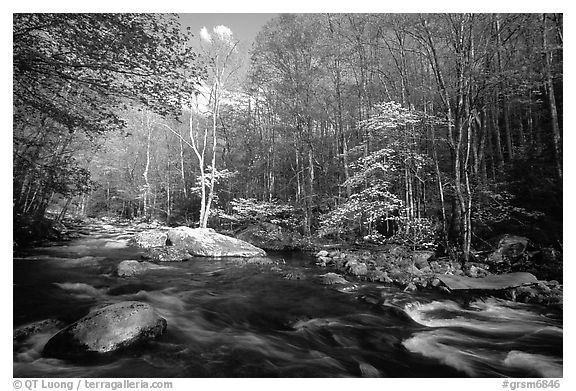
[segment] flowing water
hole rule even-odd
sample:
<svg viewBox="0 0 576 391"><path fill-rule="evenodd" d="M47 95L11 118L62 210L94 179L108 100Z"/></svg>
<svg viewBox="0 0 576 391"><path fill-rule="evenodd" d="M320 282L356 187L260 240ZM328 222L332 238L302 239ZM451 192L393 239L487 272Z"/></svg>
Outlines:
<svg viewBox="0 0 576 391"><path fill-rule="evenodd" d="M314 266L311 256L300 253L277 253L269 256L278 262L273 266L245 264L236 259L197 259L187 262L166 264L169 268L149 271L136 277L122 278L115 276L116 264L127 259L139 259L142 250L127 246L132 231L128 226L99 225L73 241L33 249L14 258L14 328L48 318L69 324L85 315L95 306L135 299L151 304L168 322L167 332L157 341L87 362L78 362L41 357L43 345L62 327L53 323L26 338L14 340L14 377L448 377L562 377L562 310L510 302L494 298L476 299L447 296L432 292L406 293L393 286L355 281L343 286L326 286L319 284L316 277L328 271ZM284 279L290 273L302 279Z"/></svg>

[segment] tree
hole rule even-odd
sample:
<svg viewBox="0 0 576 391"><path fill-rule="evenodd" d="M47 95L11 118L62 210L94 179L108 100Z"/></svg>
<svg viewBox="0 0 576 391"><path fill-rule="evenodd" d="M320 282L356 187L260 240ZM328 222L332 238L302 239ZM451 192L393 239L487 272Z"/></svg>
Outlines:
<svg viewBox="0 0 576 391"><path fill-rule="evenodd" d="M199 68L193 65L188 68L189 78L182 77L184 64L194 64L195 55L187 44L189 36L182 33L175 17L149 14L15 14L13 27L14 113L14 202L16 214L28 213L34 209L36 215L42 217L52 195L59 192L51 178L57 172L49 169L61 166L66 156L75 152L72 147L82 148L95 146L104 132L122 129L125 125L118 112L134 102L138 102L161 114L176 115L180 112L180 102L194 87L195 81L201 73ZM56 175L67 175L63 172Z"/></svg>
<svg viewBox="0 0 576 391"><path fill-rule="evenodd" d="M214 188L216 177L217 131L223 94L236 71L239 65L233 63L237 49L238 41L234 40L230 29L225 26L220 25L213 28L213 34L208 33L207 29L203 28L200 34L202 39L208 46L204 46L204 54L208 60L209 77L211 85L208 100L210 107L212 122L212 155L210 168L209 189L207 200L204 188L206 184L205 174L203 168L201 168L201 181L202 193L200 219L200 227L206 228L210 211L214 198ZM204 153L198 163L202 166L204 165ZM205 131L205 141L208 132L207 128Z"/></svg>

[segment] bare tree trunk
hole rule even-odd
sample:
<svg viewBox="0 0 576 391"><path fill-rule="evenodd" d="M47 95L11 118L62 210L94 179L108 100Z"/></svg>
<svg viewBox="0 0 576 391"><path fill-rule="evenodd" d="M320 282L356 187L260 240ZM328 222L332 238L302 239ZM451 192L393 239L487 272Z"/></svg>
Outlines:
<svg viewBox="0 0 576 391"><path fill-rule="evenodd" d="M496 150L496 164L499 171L503 171L504 161L503 152L501 142L501 134L498 120L499 112L497 95L498 97L498 91L495 94L495 101L494 103L492 116L494 135L494 142L495 140L494 146Z"/></svg>
<svg viewBox="0 0 576 391"><path fill-rule="evenodd" d="M313 222L313 216L314 194L314 184L315 176L314 163L313 148L310 142L308 153L309 177L309 188L307 198L307 222L306 233L308 237L311 233L311 230Z"/></svg>
<svg viewBox="0 0 576 391"><path fill-rule="evenodd" d="M216 158L217 136L217 121L219 114L220 97L219 94L219 78L217 75L214 85L214 100L212 118L212 149L211 172L210 185L209 190L208 199L205 206L205 210L203 216L203 220L201 220L201 227L206 229L212 203L214 196L214 188L216 177Z"/></svg>
<svg viewBox="0 0 576 391"><path fill-rule="evenodd" d="M183 139L179 130L179 134L180 158L180 165L181 173L182 187L183 193L185 198L188 198L187 190L186 185L185 171L184 164L184 156L183 143Z"/></svg>
<svg viewBox="0 0 576 391"><path fill-rule="evenodd" d="M546 14L542 14L543 32L543 49L545 57L545 67L546 85L549 98L549 106L551 115L552 125L553 144L556 164L556 171L558 179L562 180L563 175L562 158L562 147L561 134L559 124L558 115L552 71L553 57L553 49L549 48L547 33L547 18Z"/></svg>
<svg viewBox="0 0 576 391"><path fill-rule="evenodd" d="M143 198L144 204L144 212L147 217L150 217L150 185L148 176L149 172L150 162L150 157L151 135L151 128L152 128L148 114L146 114L147 139L146 160L145 171L144 169L143 176L145 181L145 185Z"/></svg>
<svg viewBox="0 0 576 391"><path fill-rule="evenodd" d="M507 154L508 154L508 161L511 161L513 158L513 148L511 131L510 127L509 112L507 98L506 94L504 94L503 105L504 125ZM496 36L497 46L497 54L498 74L501 75L503 71L502 58L501 54L502 46L501 37L500 14L494 14L494 23ZM496 96L496 105L499 105L499 96L497 91ZM498 121L498 118L495 120Z"/></svg>
<svg viewBox="0 0 576 391"><path fill-rule="evenodd" d="M431 128L432 147L433 157L437 179L440 200L441 202L442 226L443 230L444 240L447 244L447 222L445 200L444 194L443 183L441 173L439 166L436 143L435 128L434 123L435 122L431 121L430 130ZM433 114L433 105L430 110Z"/></svg>
<svg viewBox="0 0 576 391"><path fill-rule="evenodd" d="M61 211L56 220L57 222L61 222L65 216L70 205L73 199L73 197L69 197L66 202L64 206Z"/></svg>
<svg viewBox="0 0 576 391"><path fill-rule="evenodd" d="M348 150L347 135L347 131L346 134L342 134L342 140L343 158L344 172L346 184L346 192L347 198L350 198L351 194L351 187L349 183L348 184L348 180L350 177L350 172L348 156ZM348 125L346 128L348 129Z"/></svg>

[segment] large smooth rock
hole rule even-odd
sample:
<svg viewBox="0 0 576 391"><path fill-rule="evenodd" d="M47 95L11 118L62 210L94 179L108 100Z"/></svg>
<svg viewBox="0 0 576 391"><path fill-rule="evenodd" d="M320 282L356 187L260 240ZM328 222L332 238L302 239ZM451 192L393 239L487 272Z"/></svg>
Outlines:
<svg viewBox="0 0 576 391"><path fill-rule="evenodd" d="M209 228L192 228L182 226L168 230L168 243L176 247L188 251L191 255L205 257L249 257L266 256L265 251L251 244L241 240L220 234Z"/></svg>
<svg viewBox="0 0 576 391"><path fill-rule="evenodd" d="M117 268L117 275L121 277L130 277L144 272L149 270L166 269L167 267L158 265L148 262L142 262L135 260L125 260L120 263Z"/></svg>
<svg viewBox="0 0 576 391"><path fill-rule="evenodd" d="M63 358L75 358L97 353L108 353L159 337L165 332L167 325L166 320L158 315L152 307L145 303L134 301L128 301L107 306L93 311L81 319L62 330L52 337L44 347L43 354L48 357Z"/></svg>
<svg viewBox="0 0 576 391"><path fill-rule="evenodd" d="M167 242L168 236L166 230L158 229L154 229L137 233L133 237L130 242L130 244L133 244L139 247L146 248L165 246Z"/></svg>
<svg viewBox="0 0 576 391"><path fill-rule="evenodd" d="M464 276L444 275L435 276L451 290L498 290L517 287L527 284L533 284L538 282L537 278L532 274L523 272L518 272L499 275L491 275L481 278L473 278Z"/></svg>

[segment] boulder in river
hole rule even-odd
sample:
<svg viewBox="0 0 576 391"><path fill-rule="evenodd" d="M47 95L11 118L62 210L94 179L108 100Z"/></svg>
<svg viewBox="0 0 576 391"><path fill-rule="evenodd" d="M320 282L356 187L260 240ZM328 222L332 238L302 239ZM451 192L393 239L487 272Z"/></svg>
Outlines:
<svg viewBox="0 0 576 391"><path fill-rule="evenodd" d="M14 329L13 334L13 339L16 341L20 341L39 333L46 332L51 329L61 329L64 325L63 323L57 320L53 319L47 319L38 321L27 324Z"/></svg>
<svg viewBox="0 0 576 391"><path fill-rule="evenodd" d="M157 265L153 263L147 262L142 262L135 260L126 260L119 263L117 270L117 275L121 277L130 277L139 274L148 270L164 269L168 267Z"/></svg>
<svg viewBox="0 0 576 391"><path fill-rule="evenodd" d="M345 284L349 283L346 279L339 275L335 273L330 272L319 276L319 282L324 285Z"/></svg>
<svg viewBox="0 0 576 391"><path fill-rule="evenodd" d="M251 244L244 241L217 233L215 230L208 228L193 228L183 226L171 229L167 232L168 238L168 243L177 248L183 249L195 256L208 257L249 257L266 256L265 251Z"/></svg>
<svg viewBox="0 0 576 391"><path fill-rule="evenodd" d="M140 232L134 235L130 242L130 243L143 248L147 248L165 246L167 242L168 236L166 230L158 229L149 230Z"/></svg>
<svg viewBox="0 0 576 391"><path fill-rule="evenodd" d="M96 353L108 353L159 337L165 332L167 325L166 320L158 315L151 306L145 303L134 301L127 301L106 306L91 312L84 317L60 331L48 341L44 348L43 353L45 357L70 358L80 357Z"/></svg>
<svg viewBox="0 0 576 391"><path fill-rule="evenodd" d="M179 262L186 261L192 259L192 255L184 249L171 246L165 246L163 247L152 247L147 249L146 254L142 257L148 258L156 262Z"/></svg>

